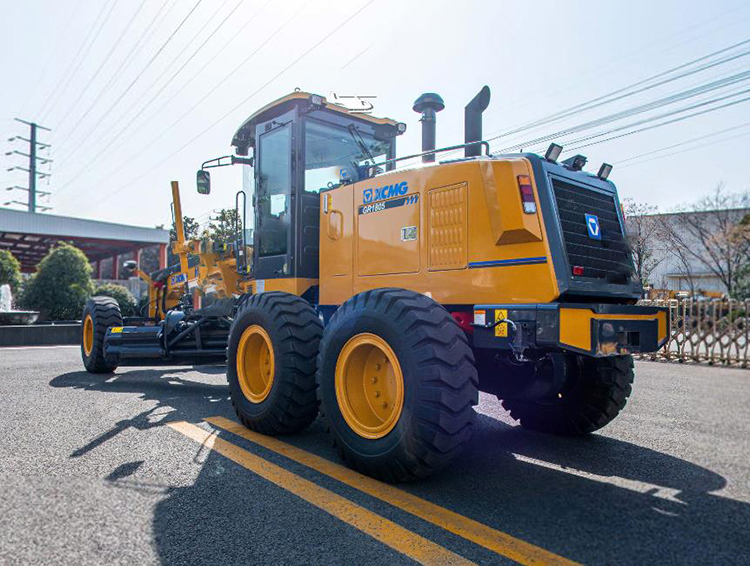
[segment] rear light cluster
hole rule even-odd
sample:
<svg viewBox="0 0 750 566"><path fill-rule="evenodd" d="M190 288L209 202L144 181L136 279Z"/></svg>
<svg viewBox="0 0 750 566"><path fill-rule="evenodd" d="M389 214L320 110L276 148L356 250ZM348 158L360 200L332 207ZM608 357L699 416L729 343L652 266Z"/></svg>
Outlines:
<svg viewBox="0 0 750 566"><path fill-rule="evenodd" d="M521 199L523 206L524 213L529 214L536 214L537 210L537 206L535 201L530 178L528 175L518 175L517 179L519 187Z"/></svg>
<svg viewBox="0 0 750 566"><path fill-rule="evenodd" d="M584 274L584 267L582 266L573 266L572 271L574 276L583 276Z"/></svg>

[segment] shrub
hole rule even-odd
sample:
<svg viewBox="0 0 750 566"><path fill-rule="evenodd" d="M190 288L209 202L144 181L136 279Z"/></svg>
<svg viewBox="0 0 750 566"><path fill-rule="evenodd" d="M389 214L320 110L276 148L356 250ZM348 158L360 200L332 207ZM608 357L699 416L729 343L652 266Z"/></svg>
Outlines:
<svg viewBox="0 0 750 566"><path fill-rule="evenodd" d="M0 250L0 285L7 284L11 287L11 291L15 296L20 290L22 281L20 271L20 265L17 259L7 250Z"/></svg>
<svg viewBox="0 0 750 566"><path fill-rule="evenodd" d="M123 316L135 316L137 313L137 306L135 298L127 288L121 285L111 283L107 283L97 287L94 292L94 296L107 296L115 299L119 306Z"/></svg>
<svg viewBox="0 0 750 566"><path fill-rule="evenodd" d="M79 320L85 303L93 292L93 283L90 276L91 267L84 253L72 245L60 242L56 247L52 248L37 266L37 272L24 284L20 303L23 308L41 311L41 319L52 320Z"/></svg>

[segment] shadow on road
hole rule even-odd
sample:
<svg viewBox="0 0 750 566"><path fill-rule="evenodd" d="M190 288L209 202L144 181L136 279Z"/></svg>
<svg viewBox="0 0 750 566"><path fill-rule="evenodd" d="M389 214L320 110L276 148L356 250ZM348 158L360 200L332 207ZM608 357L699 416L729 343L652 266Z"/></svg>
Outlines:
<svg viewBox="0 0 750 566"><path fill-rule="evenodd" d="M154 406L130 418L116 422L92 440L72 453L70 457L80 457L115 437L128 428L143 430L164 425L167 422L182 420L197 422L207 415L206 411L218 411L216 404L226 407L225 401L229 398L227 385L221 385L202 383L182 378L181 374L195 371L193 367L183 368L121 370L114 374L92 374L85 371L70 372L53 378L50 382L51 387L64 387L103 392L118 393L139 393L144 401L156 401ZM212 374L225 374L225 366L201 366L200 372Z"/></svg>
<svg viewBox="0 0 750 566"><path fill-rule="evenodd" d="M484 415L478 415L476 434L457 463L432 479L401 487L409 492L566 557L584 563L738 563L746 559L747 532L750 525L750 505L711 493L727 485L723 476L688 461L641 446L597 434L582 438L558 438L530 432ZM168 489L165 498L156 505L153 523L155 546L163 563L249 562L352 563L349 544L368 545L357 533L277 488L211 452L206 452L199 476L193 486ZM129 427L145 429L155 425L148 419L157 409L170 410L167 420L199 421L204 417L221 414L232 416L226 387L182 379L179 370L132 370L107 378L76 371L53 378L51 385L106 392L138 392L157 406L109 427L70 456L78 458ZM323 425L319 419L303 434L289 440L335 461L334 451L322 447ZM112 470L110 478L129 477L141 465L139 461ZM221 431L218 435L236 443L239 439ZM482 550L473 560L487 561Z"/></svg>

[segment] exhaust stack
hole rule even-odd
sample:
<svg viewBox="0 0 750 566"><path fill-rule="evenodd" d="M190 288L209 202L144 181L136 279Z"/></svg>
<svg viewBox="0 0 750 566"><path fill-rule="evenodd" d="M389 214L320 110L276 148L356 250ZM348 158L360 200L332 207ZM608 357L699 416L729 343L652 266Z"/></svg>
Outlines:
<svg viewBox="0 0 750 566"><path fill-rule="evenodd" d="M414 111L422 114L420 120L422 124L422 152L428 152L435 149L436 145L436 114L444 109L445 105L443 100L437 93L423 93L415 102L413 106ZM422 162L427 163L435 161L435 153L429 153L422 156Z"/></svg>
<svg viewBox="0 0 750 566"><path fill-rule="evenodd" d="M485 85L479 92L465 107L465 143L480 141L482 140L482 113L487 108L490 101L490 88ZM481 144L474 144L465 148L465 157L481 156Z"/></svg>

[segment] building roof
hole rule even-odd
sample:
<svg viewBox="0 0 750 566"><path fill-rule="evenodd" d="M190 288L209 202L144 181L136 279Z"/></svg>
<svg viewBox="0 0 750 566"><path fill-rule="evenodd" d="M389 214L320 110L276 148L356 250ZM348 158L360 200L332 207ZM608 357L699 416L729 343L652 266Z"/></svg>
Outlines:
<svg viewBox="0 0 750 566"><path fill-rule="evenodd" d="M169 243L169 230L149 228L70 217L26 212L4 208L0 208L0 249L9 250L20 262L24 271L31 271L46 254L51 246L60 241L69 242L83 250L91 262L130 252L153 245Z"/></svg>

